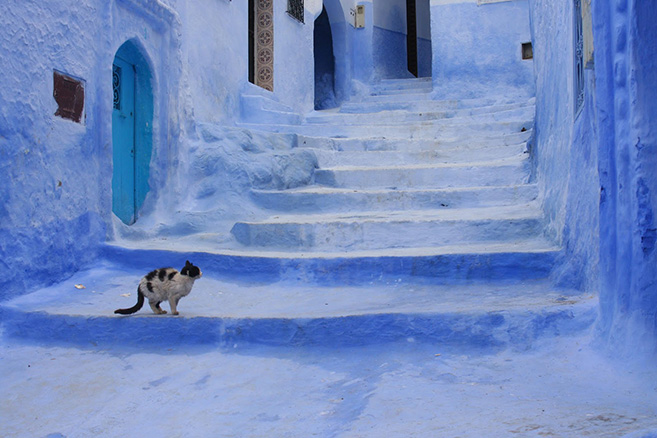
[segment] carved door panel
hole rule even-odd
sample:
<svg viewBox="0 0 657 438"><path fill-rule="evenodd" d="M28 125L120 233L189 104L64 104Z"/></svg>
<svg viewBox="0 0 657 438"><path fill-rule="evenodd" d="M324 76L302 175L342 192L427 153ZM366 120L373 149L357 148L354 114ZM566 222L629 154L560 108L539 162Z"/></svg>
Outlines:
<svg viewBox="0 0 657 438"><path fill-rule="evenodd" d="M113 166L112 191L112 210L125 224L132 224L135 219L136 208L135 197L135 69L133 65L116 56L113 67L113 88L114 94L112 122Z"/></svg>
<svg viewBox="0 0 657 438"><path fill-rule="evenodd" d="M250 35L250 81L261 87L271 91L274 89L274 35L273 12L273 0L253 0L249 3L252 9L250 12L250 27L249 31Z"/></svg>

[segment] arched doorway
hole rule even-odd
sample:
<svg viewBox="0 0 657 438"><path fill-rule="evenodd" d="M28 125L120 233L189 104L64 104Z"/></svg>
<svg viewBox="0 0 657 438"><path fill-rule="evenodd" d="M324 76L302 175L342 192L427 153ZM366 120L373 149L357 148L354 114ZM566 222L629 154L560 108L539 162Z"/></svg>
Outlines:
<svg viewBox="0 0 657 438"><path fill-rule="evenodd" d="M319 110L333 108L338 106L335 96L335 59L333 47L333 39L330 22L326 8L324 6L321 13L314 22L314 56L315 98L314 103L315 110Z"/></svg>
<svg viewBox="0 0 657 438"><path fill-rule="evenodd" d="M117 50L113 63L113 100L112 123L113 168L112 185L112 210L125 224L133 224L137 219L139 210L149 190L149 177L153 138L153 108L152 75L148 63L135 43L128 41Z"/></svg>
<svg viewBox="0 0 657 438"><path fill-rule="evenodd" d="M351 43L347 37L349 28L340 0L323 0L322 12L314 21L315 104L317 109L336 107L350 94L351 78ZM324 101L324 105L317 106L318 101Z"/></svg>

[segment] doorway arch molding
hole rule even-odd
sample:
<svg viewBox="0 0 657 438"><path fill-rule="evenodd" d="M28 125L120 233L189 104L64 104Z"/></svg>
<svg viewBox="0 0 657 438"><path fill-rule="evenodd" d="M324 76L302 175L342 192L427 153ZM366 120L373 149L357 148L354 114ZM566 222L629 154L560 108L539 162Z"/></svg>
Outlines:
<svg viewBox="0 0 657 438"><path fill-rule="evenodd" d="M340 0L323 0L323 6L326 10L328 17L331 29L335 67L334 86L336 101L340 103L349 96L350 92L351 53L348 42L348 24ZM313 18L313 23L322 12L322 8L320 7Z"/></svg>

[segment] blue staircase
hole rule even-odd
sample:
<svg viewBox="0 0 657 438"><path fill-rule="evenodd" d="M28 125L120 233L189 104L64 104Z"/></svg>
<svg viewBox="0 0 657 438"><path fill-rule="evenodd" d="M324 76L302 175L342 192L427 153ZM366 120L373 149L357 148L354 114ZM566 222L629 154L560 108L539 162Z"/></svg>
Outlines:
<svg viewBox="0 0 657 438"><path fill-rule="evenodd" d="M294 136L297 147L315 155L319 166L310 185L284 190L251 190L251 201L269 216L236 221L228 241L207 233L166 240L108 243L103 250L101 266L78 274L69 281L2 304L5 332L16 336L82 344L199 343L229 348L256 343L275 345L361 345L407 339L476 348L528 348L539 338L577 333L590 327L596 317L596 298L571 290L556 289L550 282L550 273L562 250L543 234L544 223L536 185L532 180L530 150L535 100L517 96L496 96L459 100L436 100L429 81L421 79L386 80L372 88L370 95L354 98L337 110L313 112L302 121L287 114L248 120L241 126L256 131ZM115 317L113 309L133 304L139 276L160 265L182 266L187 258L202 268L204 276L180 305L181 317L155 316L144 310L132 317ZM84 292L71 288L72 284L84 284Z"/></svg>

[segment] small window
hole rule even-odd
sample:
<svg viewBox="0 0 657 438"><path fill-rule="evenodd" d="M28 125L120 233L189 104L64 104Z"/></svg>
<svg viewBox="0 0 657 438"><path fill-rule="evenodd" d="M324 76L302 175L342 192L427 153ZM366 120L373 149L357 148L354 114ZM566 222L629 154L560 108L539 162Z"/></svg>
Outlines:
<svg viewBox="0 0 657 438"><path fill-rule="evenodd" d="M287 6L287 10L288 14L300 22L304 24L304 0L288 0Z"/></svg>
<svg viewBox="0 0 657 438"><path fill-rule="evenodd" d="M522 59L525 60L533 59L533 49L531 41L526 43L522 43Z"/></svg>
<svg viewBox="0 0 657 438"><path fill-rule="evenodd" d="M78 123L82 121L84 106L84 81L59 72L55 70L53 73L53 96L58 106L55 115Z"/></svg>

